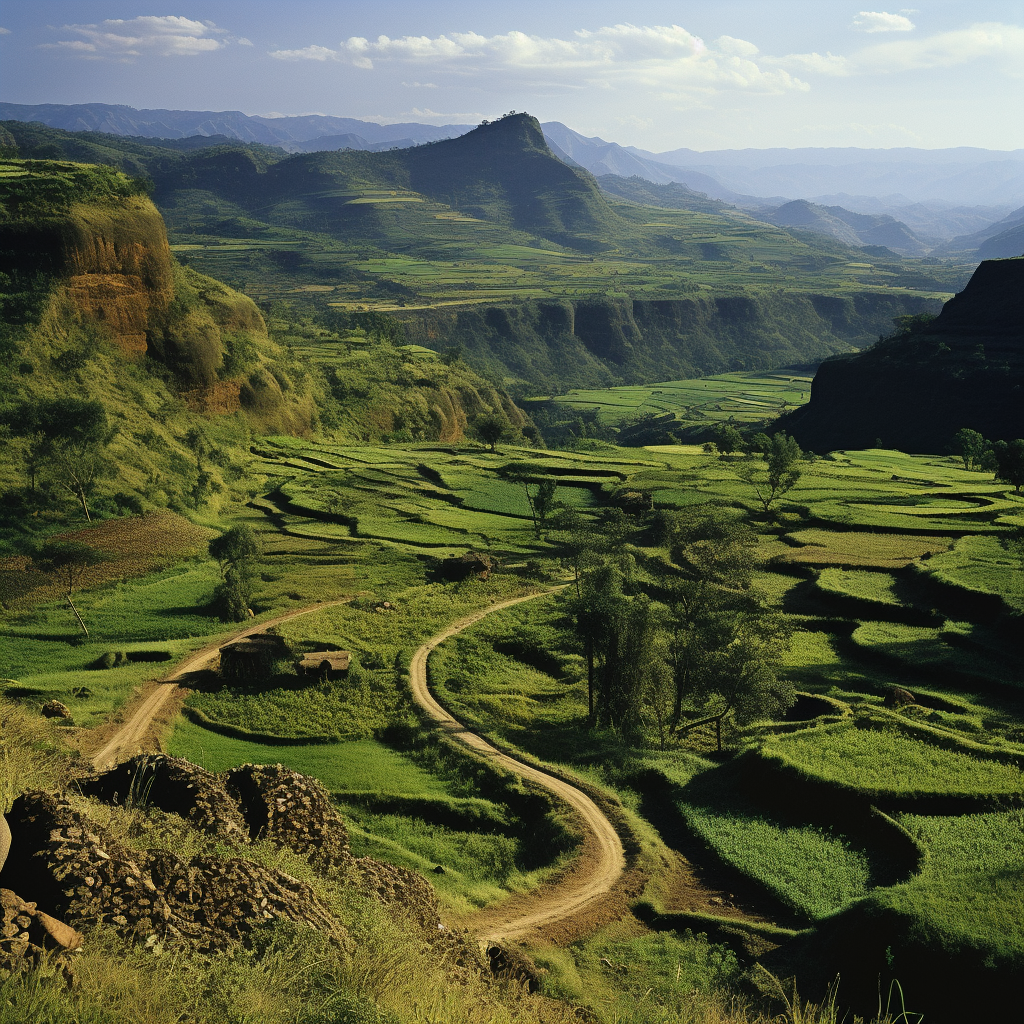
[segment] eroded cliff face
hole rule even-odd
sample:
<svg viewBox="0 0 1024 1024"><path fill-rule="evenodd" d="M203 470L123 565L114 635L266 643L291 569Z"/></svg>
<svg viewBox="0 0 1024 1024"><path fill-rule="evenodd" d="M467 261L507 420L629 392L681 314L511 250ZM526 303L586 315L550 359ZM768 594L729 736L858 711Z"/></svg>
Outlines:
<svg viewBox="0 0 1024 1024"><path fill-rule="evenodd" d="M738 369L764 369L819 361L839 352L869 344L890 329L893 316L940 310L938 301L911 296L864 292L842 297L773 291L756 294L713 296L699 293L668 299L593 298L529 301L501 306L477 306L455 312L439 310L402 314L410 341L433 347L458 344L475 359L542 391L563 385L598 387L696 376Z"/></svg>
<svg viewBox="0 0 1024 1024"><path fill-rule="evenodd" d="M876 345L864 353L827 360L816 371L809 404L785 417L778 425L793 434L803 446L816 451L870 447L878 443L910 452L945 453L954 434L964 426L978 431L988 438L1008 440L1024 436L1024 258L983 261L964 290L946 303L937 319Z"/></svg>

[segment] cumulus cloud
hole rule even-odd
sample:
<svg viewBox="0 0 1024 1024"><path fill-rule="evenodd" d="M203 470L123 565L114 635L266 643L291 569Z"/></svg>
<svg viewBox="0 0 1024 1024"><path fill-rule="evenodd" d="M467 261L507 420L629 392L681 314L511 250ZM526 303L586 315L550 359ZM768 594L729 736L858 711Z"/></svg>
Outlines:
<svg viewBox="0 0 1024 1024"><path fill-rule="evenodd" d="M179 16L143 16L128 20L107 20L98 24L64 25L61 31L73 34L79 38L60 40L56 43L42 44L44 48L58 49L97 59L131 59L144 54L162 56L190 56L222 49L227 41L215 37L225 35L213 22L202 22Z"/></svg>
<svg viewBox="0 0 1024 1024"><path fill-rule="evenodd" d="M869 33L890 32L902 32L914 30L915 26L904 14L897 14L882 12L873 12L861 11L854 19L853 26Z"/></svg>
<svg viewBox="0 0 1024 1024"><path fill-rule="evenodd" d="M329 48L317 45L311 45L300 49L270 51L269 56L276 59L294 61L310 60L321 62L338 59L338 52Z"/></svg>
<svg viewBox="0 0 1024 1024"><path fill-rule="evenodd" d="M0 35L4 35L11 34L11 30L8 29L4 27L0 27Z"/></svg>
<svg viewBox="0 0 1024 1024"><path fill-rule="evenodd" d="M782 67L764 68L756 59L758 48L745 40L724 36L711 45L679 26L643 26L621 24L577 31L569 38L546 37L515 31L489 36L471 32L456 32L434 36L378 36L375 40L355 35L341 42L337 50L316 46L271 52L270 56L284 60L338 60L367 71L379 66L429 69L432 74L449 74L463 79L501 74L503 81L537 86L579 89L647 86L675 96L684 92L732 89L776 93L809 88Z"/></svg>

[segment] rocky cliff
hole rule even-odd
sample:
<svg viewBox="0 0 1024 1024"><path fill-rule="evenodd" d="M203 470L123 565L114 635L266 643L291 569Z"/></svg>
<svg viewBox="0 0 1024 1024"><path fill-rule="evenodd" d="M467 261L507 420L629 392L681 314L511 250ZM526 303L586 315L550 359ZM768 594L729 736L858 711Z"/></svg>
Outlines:
<svg viewBox="0 0 1024 1024"><path fill-rule="evenodd" d="M990 439L1008 440L1024 436L1024 258L984 261L976 270L965 290L946 303L940 315L930 322L916 324L860 354L834 357L821 364L813 381L810 403L780 420L778 426L792 433L805 448L821 451L882 445L912 452L944 453L957 430L968 426Z"/></svg>

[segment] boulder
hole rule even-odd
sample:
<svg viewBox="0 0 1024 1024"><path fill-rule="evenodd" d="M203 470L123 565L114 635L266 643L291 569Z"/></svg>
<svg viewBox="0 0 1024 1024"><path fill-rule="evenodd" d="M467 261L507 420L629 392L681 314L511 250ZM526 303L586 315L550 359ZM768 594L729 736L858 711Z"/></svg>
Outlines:
<svg viewBox="0 0 1024 1024"><path fill-rule="evenodd" d="M0 976L31 969L40 965L48 951L57 951L59 955L78 949L82 943L82 935L66 924L38 910L35 903L25 901L9 889L1 888L0 893Z"/></svg>
<svg viewBox="0 0 1024 1024"><path fill-rule="evenodd" d="M884 706L888 708L899 708L907 705L916 703L916 698L911 692L903 688L896 686L892 686L888 691L884 699Z"/></svg>
<svg viewBox="0 0 1024 1024"><path fill-rule="evenodd" d="M51 699L43 704L40 710L42 715L47 718L58 718L68 720L72 718L71 710L63 703L55 699Z"/></svg>

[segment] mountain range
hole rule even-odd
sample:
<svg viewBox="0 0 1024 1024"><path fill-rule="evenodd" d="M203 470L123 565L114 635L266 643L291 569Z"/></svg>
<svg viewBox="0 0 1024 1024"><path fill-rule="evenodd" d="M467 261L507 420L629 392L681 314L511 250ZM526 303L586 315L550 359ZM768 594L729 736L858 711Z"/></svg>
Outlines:
<svg viewBox="0 0 1024 1024"><path fill-rule="evenodd" d="M638 178L656 185L679 184L708 198L743 208L770 222L828 234L850 244L883 245L899 253L916 255L942 245L942 253L974 249L996 233L986 228L1011 214L1024 200L1024 150L999 152L965 147L942 150L829 148L699 151L684 148L658 153L587 137L556 121L541 125L549 148L562 160L601 177ZM292 153L350 149L372 151L409 147L464 135L475 126L465 124L431 125L410 122L388 125L329 115L247 115L237 111L137 110L129 106L94 103L69 105L1 103L0 119L32 120L69 131L96 131L118 135L183 140L195 136L215 136L276 146ZM1015 234L986 250L981 256L1014 255ZM810 214L802 208L782 209L795 199L827 209ZM885 219L868 223L837 213L834 209ZM608 181L611 193L622 196L622 184ZM960 236L978 235L970 245Z"/></svg>

